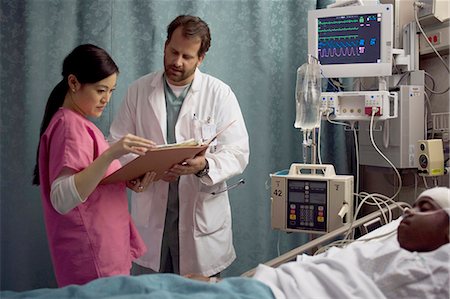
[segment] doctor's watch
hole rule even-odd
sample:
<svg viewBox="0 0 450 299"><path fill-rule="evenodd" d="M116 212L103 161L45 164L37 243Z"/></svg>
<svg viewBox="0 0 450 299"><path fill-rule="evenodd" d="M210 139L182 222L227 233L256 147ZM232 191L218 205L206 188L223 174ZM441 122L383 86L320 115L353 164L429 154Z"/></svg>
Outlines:
<svg viewBox="0 0 450 299"><path fill-rule="evenodd" d="M207 159L205 159L206 163L205 167L201 170L195 174L196 176L200 178L206 176L209 172L209 163Z"/></svg>

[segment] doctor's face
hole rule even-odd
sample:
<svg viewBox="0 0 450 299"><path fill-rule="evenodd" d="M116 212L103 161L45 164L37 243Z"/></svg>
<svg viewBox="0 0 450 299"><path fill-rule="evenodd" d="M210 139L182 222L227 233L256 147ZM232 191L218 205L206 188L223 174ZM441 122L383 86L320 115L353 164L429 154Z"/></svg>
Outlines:
<svg viewBox="0 0 450 299"><path fill-rule="evenodd" d="M178 27L173 33L171 39L166 41L164 51L164 67L166 76L170 84L180 86L187 85L193 81L196 68L200 65L203 60L204 56L200 57L197 55L200 48L201 42L200 38L187 38L182 35L182 27Z"/></svg>
<svg viewBox="0 0 450 299"><path fill-rule="evenodd" d="M449 242L449 216L442 208L429 197L424 197L415 202L413 209L405 211L405 215L398 228L398 233L397 237L401 247L409 251L425 252L432 251Z"/></svg>

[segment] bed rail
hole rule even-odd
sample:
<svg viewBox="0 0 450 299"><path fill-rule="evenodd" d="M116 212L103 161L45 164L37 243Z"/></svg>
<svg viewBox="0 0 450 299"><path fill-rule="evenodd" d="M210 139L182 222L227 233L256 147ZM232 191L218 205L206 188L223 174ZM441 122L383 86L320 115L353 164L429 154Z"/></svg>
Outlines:
<svg viewBox="0 0 450 299"><path fill-rule="evenodd" d="M377 210L355 221L351 224L347 224L342 227L331 232L321 236L305 244L291 250L263 264L272 267L277 267L284 263L288 262L294 259L298 255L318 246L329 242L340 236L345 234L348 230L350 225L354 228L358 227L382 215L382 211ZM382 210L384 213L388 212L388 209L393 210L397 208L404 208L409 206L409 204L404 202L397 202L396 204L392 204ZM254 268L240 275L249 278L255 274L256 268Z"/></svg>

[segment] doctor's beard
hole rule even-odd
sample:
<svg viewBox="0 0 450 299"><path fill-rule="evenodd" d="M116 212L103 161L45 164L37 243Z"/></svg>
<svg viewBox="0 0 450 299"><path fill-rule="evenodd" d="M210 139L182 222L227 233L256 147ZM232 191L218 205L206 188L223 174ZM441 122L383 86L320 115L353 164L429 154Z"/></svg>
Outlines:
<svg viewBox="0 0 450 299"><path fill-rule="evenodd" d="M169 82L170 83L176 85L183 85L191 83L194 77L194 74L198 64L194 64L196 65L192 68L190 69L177 68L177 67L173 65L169 65L165 63L164 68L166 77L168 78Z"/></svg>

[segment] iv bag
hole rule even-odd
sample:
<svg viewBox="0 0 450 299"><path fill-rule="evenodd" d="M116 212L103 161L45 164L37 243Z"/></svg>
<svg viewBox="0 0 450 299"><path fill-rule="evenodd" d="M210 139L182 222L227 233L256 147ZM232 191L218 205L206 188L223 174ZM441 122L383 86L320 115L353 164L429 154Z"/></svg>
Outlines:
<svg viewBox="0 0 450 299"><path fill-rule="evenodd" d="M311 55L308 55L308 62L299 67L297 71L296 92L296 119L294 125L295 128L299 128L303 130L311 130L318 127L321 117L320 112L321 100L320 102L321 88L320 65Z"/></svg>

